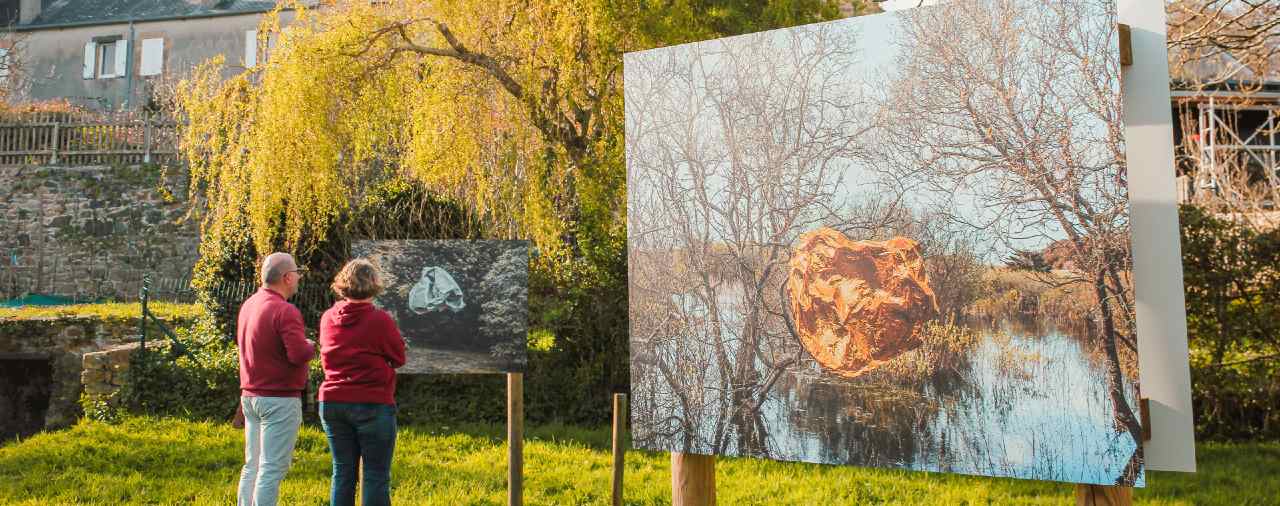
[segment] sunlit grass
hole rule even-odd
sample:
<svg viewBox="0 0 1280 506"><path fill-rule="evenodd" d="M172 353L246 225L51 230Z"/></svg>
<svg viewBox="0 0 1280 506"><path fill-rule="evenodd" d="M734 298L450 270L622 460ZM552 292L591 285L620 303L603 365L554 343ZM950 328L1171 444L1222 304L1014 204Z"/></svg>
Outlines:
<svg viewBox="0 0 1280 506"><path fill-rule="evenodd" d="M1086 318L1096 299L1086 285L1081 285L1073 276L1061 271L1046 273L1014 270L1003 268L992 268L983 273L984 294L965 309L968 316L991 321L1011 320L1031 316L1025 311L1034 310L1034 316L1062 322L1079 322Z"/></svg>
<svg viewBox="0 0 1280 506"><path fill-rule="evenodd" d="M86 421L68 430L44 434L0 447L0 504L33 505L199 504L231 505L241 459L241 433L227 425L132 417L115 426ZM724 504L1072 504L1073 487L1068 484L726 458L717 464L718 500ZM397 504L505 504L505 445L501 426L476 425L460 427L430 426L401 427L393 473L393 501ZM1198 474L1150 472L1147 487L1135 493L1137 504L1183 505L1218 504L1280 504L1280 443L1200 444ZM525 453L525 499L527 504L606 504L609 498L610 460L607 431L550 425L529 430ZM282 488L282 505L316 505L326 503L330 469L325 439L316 427L304 427L295 454L295 464ZM626 504L670 504L669 460L666 453L629 451L626 466Z"/></svg>
<svg viewBox="0 0 1280 506"><path fill-rule="evenodd" d="M141 309L139 302L130 303L108 303L80 304L57 306L26 306L18 308L0 308L0 318L27 319L37 318L84 317L118 320L139 318ZM193 319L200 315L201 310L199 305L162 302L149 302L148 309L160 319Z"/></svg>
<svg viewBox="0 0 1280 506"><path fill-rule="evenodd" d="M968 366L968 357L972 348L979 343L980 337L978 333L954 322L931 321L924 324L919 331L921 345L888 361L868 374L867 378L869 382L918 387L935 378L960 376Z"/></svg>

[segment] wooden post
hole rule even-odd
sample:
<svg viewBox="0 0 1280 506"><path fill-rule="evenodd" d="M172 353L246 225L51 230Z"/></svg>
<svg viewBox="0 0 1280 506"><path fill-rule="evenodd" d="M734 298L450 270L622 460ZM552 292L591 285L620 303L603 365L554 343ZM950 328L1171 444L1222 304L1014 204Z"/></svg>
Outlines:
<svg viewBox="0 0 1280 506"><path fill-rule="evenodd" d="M1075 505L1080 506L1132 506L1132 487L1077 484L1075 492Z"/></svg>
<svg viewBox="0 0 1280 506"><path fill-rule="evenodd" d="M144 122L144 152L143 163L151 163L152 139L152 126L150 116L150 114L146 114Z"/></svg>
<svg viewBox="0 0 1280 506"><path fill-rule="evenodd" d="M1131 40L1131 29L1129 25L1125 24L1118 24L1119 52L1121 66L1129 66L1133 64L1133 54Z"/></svg>
<svg viewBox="0 0 1280 506"><path fill-rule="evenodd" d="M139 324L140 344L139 351L145 353L146 349L147 317L147 310L149 295L149 275L144 275L142 287L140 291L140 311Z"/></svg>
<svg viewBox="0 0 1280 506"><path fill-rule="evenodd" d="M508 407L508 443L509 447L508 492L508 506L522 506L522 489L523 483L522 476L523 460L522 456L523 440L523 396L522 373L507 373Z"/></svg>
<svg viewBox="0 0 1280 506"><path fill-rule="evenodd" d="M1142 430L1142 438L1144 442L1150 441L1152 437L1151 428L1151 424L1148 398L1141 398L1139 402L1139 407Z"/></svg>
<svg viewBox="0 0 1280 506"><path fill-rule="evenodd" d="M672 476L672 506L712 506L716 504L715 489L715 456L673 452L671 456Z"/></svg>
<svg viewBox="0 0 1280 506"><path fill-rule="evenodd" d="M59 163L58 157L59 151L59 143L60 135L59 137L60 123L55 122L53 125L52 134L51 152L50 163L55 165Z"/></svg>
<svg viewBox="0 0 1280 506"><path fill-rule="evenodd" d="M612 452L613 456L612 501L613 506L621 506L623 502L624 453L623 438L626 430L627 410L627 395L620 393L614 393L613 398Z"/></svg>

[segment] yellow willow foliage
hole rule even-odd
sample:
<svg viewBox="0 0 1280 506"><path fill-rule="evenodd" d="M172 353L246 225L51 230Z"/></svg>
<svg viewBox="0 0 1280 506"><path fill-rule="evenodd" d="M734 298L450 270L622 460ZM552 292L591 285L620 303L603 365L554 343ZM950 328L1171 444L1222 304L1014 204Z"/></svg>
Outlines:
<svg viewBox="0 0 1280 506"><path fill-rule="evenodd" d="M204 63L175 88L175 108L188 122L179 144L191 168L191 195L203 212L206 248L248 235L258 251L299 247L304 237L318 240L358 201L369 186L391 178L415 178L441 194L461 202L489 224L492 235L533 238L545 255L566 255L565 233L584 223L616 235L623 225L624 170L621 158L621 51L631 35L609 18L609 0L477 1L403 1L376 4L354 0L273 13L258 32L274 43L264 64L226 79L226 64L219 59ZM457 43L485 60L457 57ZM218 251L202 251L216 262Z"/></svg>

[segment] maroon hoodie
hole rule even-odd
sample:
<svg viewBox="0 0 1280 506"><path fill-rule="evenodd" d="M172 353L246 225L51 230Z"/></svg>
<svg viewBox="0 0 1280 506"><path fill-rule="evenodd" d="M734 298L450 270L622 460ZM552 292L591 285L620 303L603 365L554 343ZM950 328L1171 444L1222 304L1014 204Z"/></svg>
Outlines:
<svg viewBox="0 0 1280 506"><path fill-rule="evenodd" d="M319 400L325 402L373 403L394 405L395 370L405 364L405 344L395 323L388 313L368 303L354 303L342 299L325 312L321 318L319 340L325 379L319 390Z"/></svg>
<svg viewBox="0 0 1280 506"><path fill-rule="evenodd" d="M237 335L242 395L268 397L301 397L307 379L307 364L315 355L314 344L305 338L304 322L299 310L278 293L264 286L243 303L238 316Z"/></svg>

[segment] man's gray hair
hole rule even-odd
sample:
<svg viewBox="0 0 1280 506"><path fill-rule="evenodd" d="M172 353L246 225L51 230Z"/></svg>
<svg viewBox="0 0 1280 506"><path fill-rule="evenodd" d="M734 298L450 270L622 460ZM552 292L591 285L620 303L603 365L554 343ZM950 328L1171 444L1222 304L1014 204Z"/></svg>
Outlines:
<svg viewBox="0 0 1280 506"><path fill-rule="evenodd" d="M296 269L296 264L293 258L289 253L277 252L269 255L264 259L261 269L261 279L264 285L268 285L277 283L281 281L285 273Z"/></svg>

